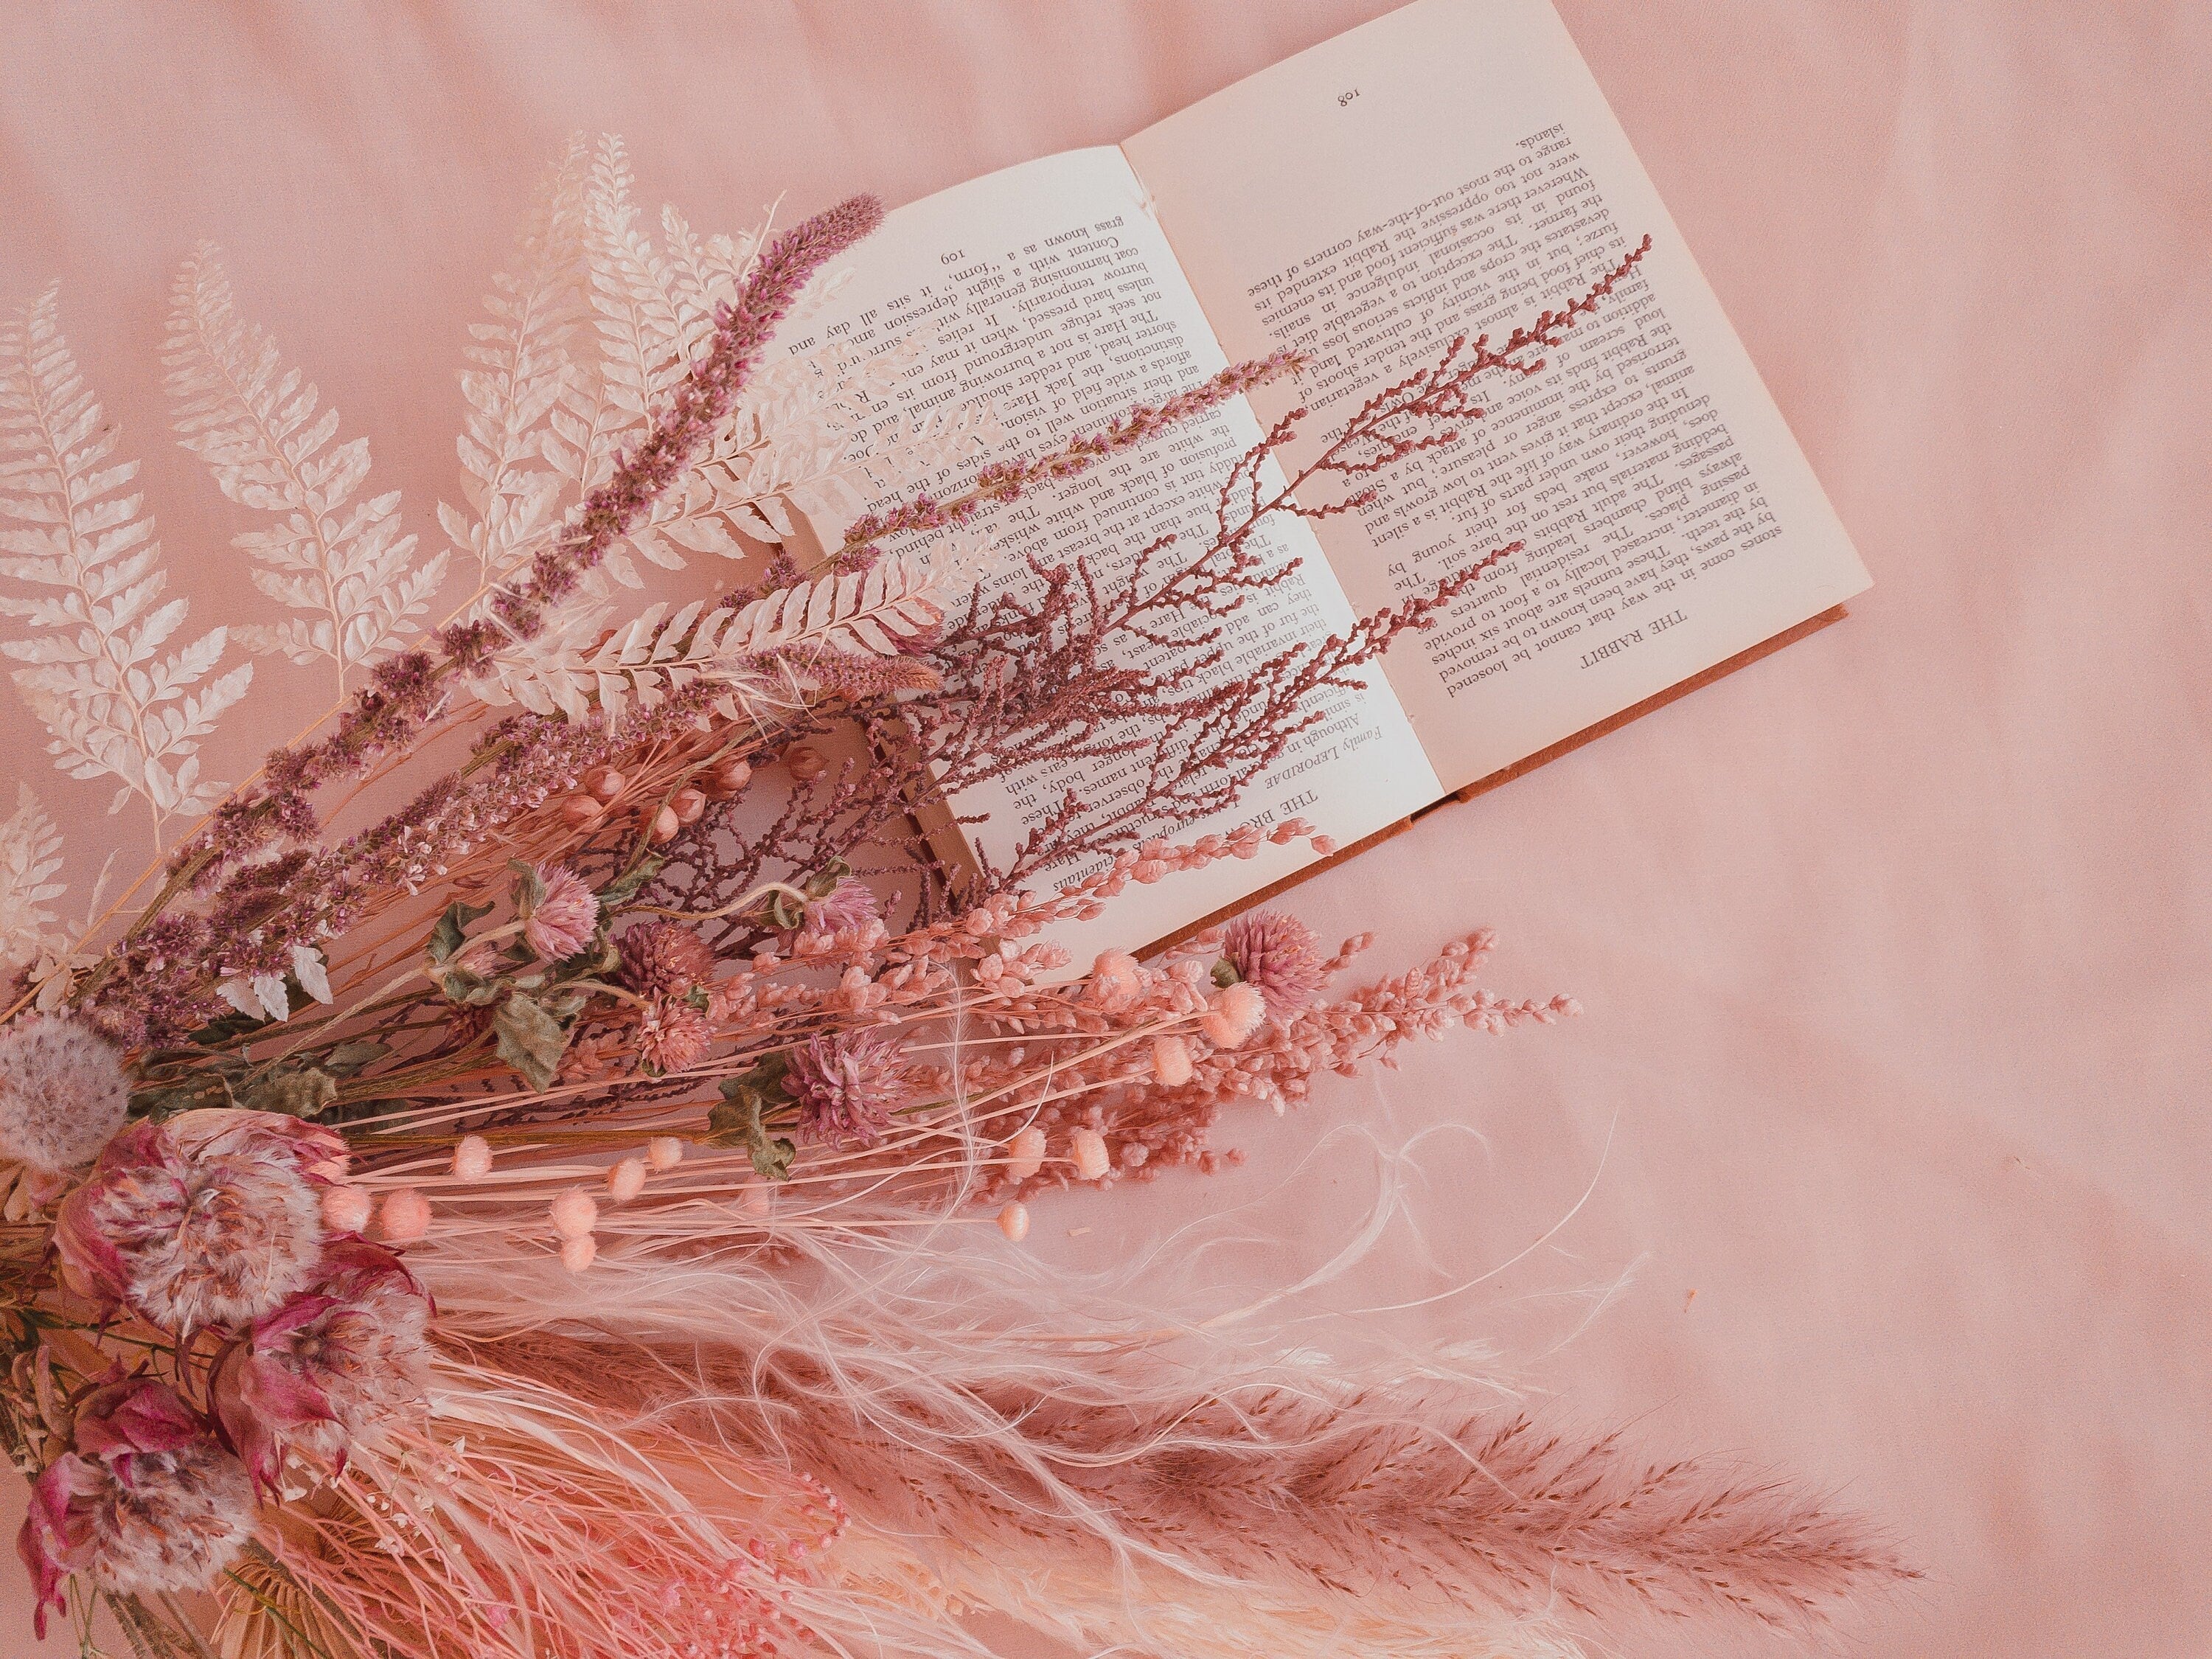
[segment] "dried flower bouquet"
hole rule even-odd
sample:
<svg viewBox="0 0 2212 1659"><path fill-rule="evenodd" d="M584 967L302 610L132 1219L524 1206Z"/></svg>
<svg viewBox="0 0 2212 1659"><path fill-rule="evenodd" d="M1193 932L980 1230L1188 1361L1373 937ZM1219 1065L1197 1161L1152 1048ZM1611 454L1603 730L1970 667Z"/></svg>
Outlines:
<svg viewBox="0 0 2212 1659"><path fill-rule="evenodd" d="M857 415L915 361L906 348L771 358L771 333L880 214L861 198L777 236L700 237L670 210L658 247L639 223L620 147L606 140L562 159L468 353L465 508L440 508L447 550L420 558L391 495L363 495L370 456L236 307L212 249L179 274L166 354L181 439L263 527L239 536L261 589L298 617L169 647L187 608L164 592L152 520L43 295L0 336L0 612L29 625L3 648L61 765L150 815L158 861L119 898L64 927L59 837L29 790L0 833L0 944L12 975L0 1040L2 1433L33 1489L19 1547L46 1613L139 1655L341 1658L983 1652L967 1613L994 1611L1093 1649L1158 1653L1572 1654L1595 1620L1637 1609L1732 1612L1787 1626L1901 1568L1859 1527L1778 1487L1541 1428L1453 1364L1302 1365L1264 1335L1063 1282L965 1224L1023 1241L1038 1193L1216 1166L1207 1132L1231 1104L1285 1105L1415 1039L1555 1020L1571 1002L1504 999L1475 982L1489 937L1474 933L1417 970L1335 994L1364 938L1330 952L1293 916L1258 912L1146 961L1110 951L1072 978L1053 925L1110 914L1117 892L1259 850L1260 829L1169 838L1233 802L1339 690L1480 572L1226 678L1218 625L1272 582L1252 535L1271 515L1342 512L1371 476L1478 418L1480 376L1523 374L1641 258L1497 345L1477 338L1370 399L1314 463L1285 481L1267 462L1304 415L1290 415L1224 478L1212 524L1144 548L1121 574L1038 562L985 597L988 513L1298 368L1290 356L1244 365L1039 458L975 465L996 434L988 410L959 410L860 448ZM1146 754L1143 788L1106 806L1069 794L1001 867L956 874L933 859L911 815L1027 757L1094 762ZM198 747L251 682L232 642L331 672L340 706L234 788L201 776ZM756 557L749 580L624 612L622 592L690 554ZM428 605L454 569L477 591L435 629ZM846 522L809 568L804 523ZM918 481L965 465L967 487L933 497Z"/></svg>

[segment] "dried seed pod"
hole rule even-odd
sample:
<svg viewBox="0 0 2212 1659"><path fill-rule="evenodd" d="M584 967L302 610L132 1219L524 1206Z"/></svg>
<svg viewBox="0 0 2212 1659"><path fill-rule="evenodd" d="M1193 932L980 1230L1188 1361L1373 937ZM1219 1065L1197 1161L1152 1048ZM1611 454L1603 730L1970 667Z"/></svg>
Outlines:
<svg viewBox="0 0 2212 1659"><path fill-rule="evenodd" d="M590 794L573 794L562 799L558 811L563 822L573 828L585 828L598 821L604 814L605 808L601 802Z"/></svg>
<svg viewBox="0 0 2212 1659"><path fill-rule="evenodd" d="M603 802L611 802L621 794L627 785L627 780L622 773L612 767L601 766L586 774L583 781L586 789Z"/></svg>
<svg viewBox="0 0 2212 1659"><path fill-rule="evenodd" d="M682 823L672 807L663 806L654 814L648 833L650 841L657 844L664 844L674 839L682 827Z"/></svg>
<svg viewBox="0 0 2212 1659"><path fill-rule="evenodd" d="M800 782L810 782L822 777L829 769L828 760L819 750L810 744L799 744L788 750L784 758L793 776Z"/></svg>
<svg viewBox="0 0 2212 1659"><path fill-rule="evenodd" d="M743 791L750 781L752 769L744 758L732 757L720 762L707 774L702 786L712 798L721 799L732 799Z"/></svg>
<svg viewBox="0 0 2212 1659"><path fill-rule="evenodd" d="M669 802L669 806L676 814L680 824L688 825L696 823L705 812L708 797L696 787L685 787L677 791Z"/></svg>

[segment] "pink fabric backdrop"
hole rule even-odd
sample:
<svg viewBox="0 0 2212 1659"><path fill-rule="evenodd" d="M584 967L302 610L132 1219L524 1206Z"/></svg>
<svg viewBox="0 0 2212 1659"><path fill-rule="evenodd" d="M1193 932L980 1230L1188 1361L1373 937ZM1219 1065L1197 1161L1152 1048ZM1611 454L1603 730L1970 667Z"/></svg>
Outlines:
<svg viewBox="0 0 2212 1659"><path fill-rule="evenodd" d="M1193 1209L1265 1194L1328 1120L1474 1125L1474 1176L1441 1193L1430 1236L1445 1271L1505 1270L1413 1322L1430 1336L1501 1335L1571 1413L1633 1419L1654 1446L1723 1446L1804 1474L1893 1526L1929 1577L1847 1621L1839 1647L1860 1656L2201 1655L2212 1646L2212 1228L2204 1199L2212 1174L2212 700L2208 700L2206 382L2212 362L2212 10L2193 4L1565 0L1565 17L1823 478L1878 582L1849 623L1332 873L1297 900L1327 937L1377 927L1394 964L1464 923L1502 929L1501 985L1579 993L1588 1017L1540 1035L1430 1048L1381 1084L1340 1085L1298 1119L1237 1123L1246 1170L1054 1208L1037 1233L1073 1260L1103 1261ZM458 347L538 170L573 128L626 134L648 199L732 226L780 190L799 212L861 187L897 202L1052 149L1108 141L1382 9L1370 0L1289 4L13 6L0 21L0 295L13 302L62 277L65 326L144 471L178 585L205 622L265 614L228 545L234 512L167 435L155 359L167 276L199 236L223 244L243 301L363 433L417 530L454 486ZM11 695L0 750L72 818L77 873L93 866L106 790L52 773ZM225 745L234 769L297 712L266 696ZM1445 1278L1408 1260L1358 1288L1375 1301L1431 1292ZM1656 1632L1632 1650L1768 1653L1775 1644ZM21 1585L0 1572L0 1649L31 1652ZM1586 1328L1565 1289L1608 1284L1634 1274Z"/></svg>

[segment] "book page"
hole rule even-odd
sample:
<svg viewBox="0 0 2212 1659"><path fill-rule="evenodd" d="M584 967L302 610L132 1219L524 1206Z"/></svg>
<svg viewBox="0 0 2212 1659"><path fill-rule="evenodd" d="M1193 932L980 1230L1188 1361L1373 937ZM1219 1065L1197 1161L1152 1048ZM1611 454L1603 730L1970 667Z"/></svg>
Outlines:
<svg viewBox="0 0 2212 1659"><path fill-rule="evenodd" d="M941 496L991 459L1043 452L1103 427L1118 411L1197 386L1227 362L1120 151L1108 148L1050 157L975 180L899 210L855 252L852 279L787 347L800 352L833 337L865 349L927 325L934 333L925 368L888 401L884 416L984 397L992 399L1007 434L994 450L924 484ZM1138 550L1168 531L1182 532L1192 557L1211 536L1213 508L1228 470L1261 436L1252 410L1240 399L1064 484L1042 487L978 520L1003 551L990 586L1034 582L1022 556L1066 564L1082 557L1108 580L1126 572ZM1158 832L1186 840L1243 822L1304 817L1346 845L1433 800L1441 787L1381 673L1367 691L1339 695L1224 818ZM1103 918L1057 935L1084 967L1099 950L1156 940L1313 861L1302 843L1126 890ZM1262 531L1269 567L1299 563L1286 581L1254 598L1231 622L1223 679L1291 644L1346 629L1354 613L1304 522L1285 517ZM955 811L988 817L966 831L970 843L1003 868L1015 843L1072 789L1093 804L1135 786L1142 757L1132 756L1087 776L1040 764L954 798ZM1092 872L1071 866L1030 883L1042 891Z"/></svg>
<svg viewBox="0 0 2212 1659"><path fill-rule="evenodd" d="M1654 249L1594 313L1579 319L1533 380L1494 372L1477 384L1487 413L1451 448L1407 459L1382 477L1375 505L1324 523L1318 535L1355 606L1401 599L1505 543L1526 544L1387 665L1393 683L1446 787L1469 784L1783 631L1869 585L1844 532L1557 15L1543 0L1423 0L1245 81L1142 133L1124 145L1226 349L1242 357L1292 345L1316 357L1296 391L1255 398L1263 415L1304 401L1315 412L1285 457L1294 472L1369 394L1437 360L1454 335L1505 337L1587 290L1649 233Z"/></svg>

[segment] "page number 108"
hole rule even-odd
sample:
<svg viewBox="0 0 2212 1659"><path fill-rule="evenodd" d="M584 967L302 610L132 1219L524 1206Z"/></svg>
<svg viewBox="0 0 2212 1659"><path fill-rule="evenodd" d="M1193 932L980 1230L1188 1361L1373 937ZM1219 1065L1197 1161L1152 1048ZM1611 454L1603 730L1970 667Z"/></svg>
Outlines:
<svg viewBox="0 0 2212 1659"><path fill-rule="evenodd" d="M1357 88L1339 94L1336 101L1340 108L1348 105L1360 94Z"/></svg>

